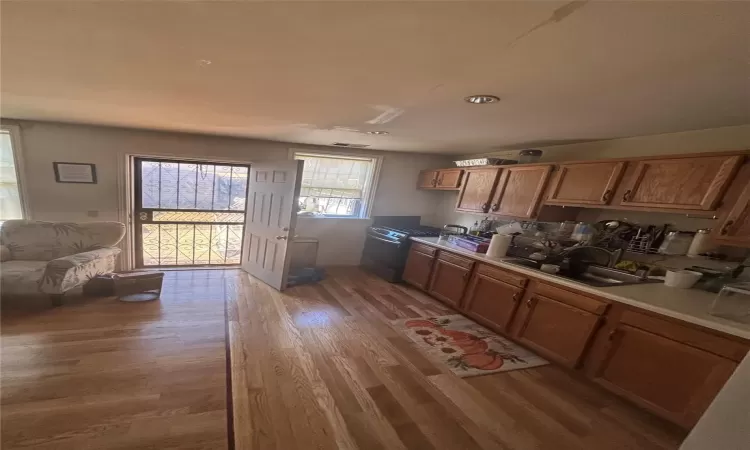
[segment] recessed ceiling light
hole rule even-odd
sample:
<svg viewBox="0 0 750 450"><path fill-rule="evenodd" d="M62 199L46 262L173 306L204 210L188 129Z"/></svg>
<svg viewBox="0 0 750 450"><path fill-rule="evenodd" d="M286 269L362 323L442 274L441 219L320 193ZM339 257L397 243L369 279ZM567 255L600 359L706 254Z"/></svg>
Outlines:
<svg viewBox="0 0 750 450"><path fill-rule="evenodd" d="M492 95L480 94L482 95L473 95L465 97L464 101L474 104L485 104L498 102L500 99L499 97Z"/></svg>
<svg viewBox="0 0 750 450"><path fill-rule="evenodd" d="M201 59L197 61L198 65L203 66L203 67L208 66L212 64L212 61L210 60L205 59Z"/></svg>
<svg viewBox="0 0 750 450"><path fill-rule="evenodd" d="M389 135L390 133L386 131L368 131L367 134L374 135Z"/></svg>

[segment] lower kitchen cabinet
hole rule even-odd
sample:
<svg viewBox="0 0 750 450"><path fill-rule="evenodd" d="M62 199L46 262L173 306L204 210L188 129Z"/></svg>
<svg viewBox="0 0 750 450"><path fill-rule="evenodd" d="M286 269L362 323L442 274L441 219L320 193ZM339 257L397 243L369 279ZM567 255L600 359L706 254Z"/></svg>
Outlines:
<svg viewBox="0 0 750 450"><path fill-rule="evenodd" d="M630 312L628 316L635 320L621 319L602 332L587 363L588 374L592 379L608 389L683 427L690 428L695 424L736 368L738 357L747 350L745 345L685 326L657 319L638 313Z"/></svg>
<svg viewBox="0 0 750 450"><path fill-rule="evenodd" d="M413 245L410 250L402 276L403 280L408 283L423 290L427 290L430 277L433 267L435 259L434 250L424 246ZM418 251L423 247L427 248L426 252Z"/></svg>
<svg viewBox="0 0 750 450"><path fill-rule="evenodd" d="M470 276L474 262L472 260L454 256L441 251L435 263L431 280L428 291L434 297L455 308L459 307L469 281Z"/></svg>
<svg viewBox="0 0 750 450"><path fill-rule="evenodd" d="M506 330L516 310L524 291L523 287L518 287L477 272L472 278L463 303L463 310L471 317L489 327L501 331Z"/></svg>
<svg viewBox="0 0 750 450"><path fill-rule="evenodd" d="M601 324L603 319L598 311L604 311L605 304L601 302L602 308L597 305L589 310L583 309L577 306L576 294L565 291L566 295L553 298L540 294L534 285L524 297L524 303L520 307L513 325L513 335L520 342L535 350L541 355L562 365L572 368L577 368L580 364L585 353ZM588 305L597 301L580 295L583 304ZM574 297L574 302L567 302L568 297Z"/></svg>

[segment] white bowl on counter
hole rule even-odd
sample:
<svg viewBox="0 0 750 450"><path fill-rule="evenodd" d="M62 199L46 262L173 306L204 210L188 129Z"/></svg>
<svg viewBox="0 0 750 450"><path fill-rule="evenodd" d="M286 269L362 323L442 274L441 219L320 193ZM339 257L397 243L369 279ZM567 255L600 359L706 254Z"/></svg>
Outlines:
<svg viewBox="0 0 750 450"><path fill-rule="evenodd" d="M664 282L665 286L685 289L690 288L697 283L702 276L702 273L688 270L668 270L665 277Z"/></svg>

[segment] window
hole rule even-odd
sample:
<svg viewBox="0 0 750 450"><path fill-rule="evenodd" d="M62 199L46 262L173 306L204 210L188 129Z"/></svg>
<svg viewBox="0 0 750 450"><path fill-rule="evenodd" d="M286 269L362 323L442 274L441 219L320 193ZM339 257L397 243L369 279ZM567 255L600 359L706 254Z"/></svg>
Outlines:
<svg viewBox="0 0 750 450"><path fill-rule="evenodd" d="M22 192L19 180L19 160L18 156L19 150L16 139L17 135L17 127L9 128L4 126L0 131L0 222L13 219L21 219L25 218L25 211Z"/></svg>
<svg viewBox="0 0 750 450"><path fill-rule="evenodd" d="M326 154L299 152L294 152L294 159L303 160L304 166L301 185L300 200L300 215L363 218L368 217L370 200L374 192L374 181L379 164L379 158L373 157L365 157L341 154Z"/></svg>

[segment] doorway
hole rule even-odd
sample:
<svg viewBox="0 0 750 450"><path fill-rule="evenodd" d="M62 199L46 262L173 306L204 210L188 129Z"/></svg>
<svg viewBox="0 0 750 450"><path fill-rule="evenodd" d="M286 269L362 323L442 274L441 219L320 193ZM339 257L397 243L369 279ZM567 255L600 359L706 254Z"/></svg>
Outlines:
<svg viewBox="0 0 750 450"><path fill-rule="evenodd" d="M220 266L237 265L241 263L242 257L249 169L248 165L147 158L134 158L134 234L135 266L139 268Z"/></svg>

